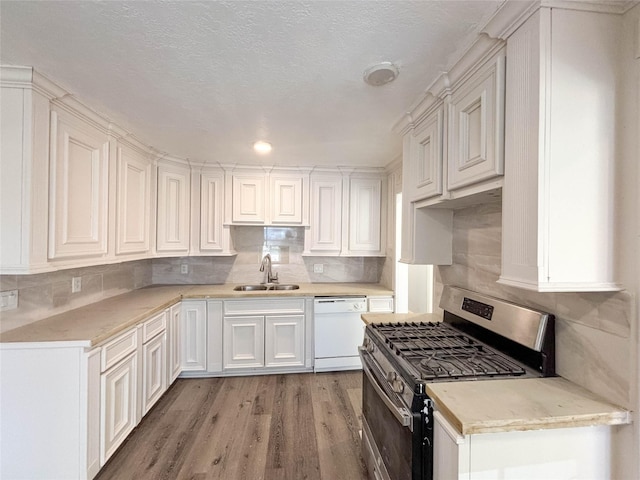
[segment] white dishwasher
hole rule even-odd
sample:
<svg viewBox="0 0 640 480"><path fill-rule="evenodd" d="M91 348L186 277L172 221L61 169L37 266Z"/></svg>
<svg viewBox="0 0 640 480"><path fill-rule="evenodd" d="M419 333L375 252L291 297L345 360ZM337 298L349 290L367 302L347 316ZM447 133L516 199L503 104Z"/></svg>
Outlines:
<svg viewBox="0 0 640 480"><path fill-rule="evenodd" d="M346 297L316 297L314 303L315 355L314 368L315 372L357 369L361 369L361 363L357 347L362 344L365 325L361 318L361 314L367 312L367 301L365 296L348 296Z"/></svg>

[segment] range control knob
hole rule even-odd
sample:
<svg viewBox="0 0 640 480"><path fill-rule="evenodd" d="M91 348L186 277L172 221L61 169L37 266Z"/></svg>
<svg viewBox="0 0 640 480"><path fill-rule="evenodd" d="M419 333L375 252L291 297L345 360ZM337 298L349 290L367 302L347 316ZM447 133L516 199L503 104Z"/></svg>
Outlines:
<svg viewBox="0 0 640 480"><path fill-rule="evenodd" d="M391 387L394 393L402 394L404 390L404 383L400 380L396 378L391 383Z"/></svg>
<svg viewBox="0 0 640 480"><path fill-rule="evenodd" d="M374 345L372 341L367 337L365 337L363 341L363 348L369 353L373 353L374 351Z"/></svg>
<svg viewBox="0 0 640 480"><path fill-rule="evenodd" d="M389 371L391 372L387 372L386 377L387 381L391 384L397 379L397 373L394 371Z"/></svg>

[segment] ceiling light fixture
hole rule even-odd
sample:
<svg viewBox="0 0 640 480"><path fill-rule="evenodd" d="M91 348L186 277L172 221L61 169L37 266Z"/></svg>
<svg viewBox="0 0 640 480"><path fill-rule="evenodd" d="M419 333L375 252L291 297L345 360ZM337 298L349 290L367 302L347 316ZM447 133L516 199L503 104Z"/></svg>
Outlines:
<svg viewBox="0 0 640 480"><path fill-rule="evenodd" d="M271 152L272 150L272 146L270 143L262 141L258 141L254 143L253 147L256 152L260 154L267 154Z"/></svg>
<svg viewBox="0 0 640 480"><path fill-rule="evenodd" d="M391 82L397 78L399 71L396 65L390 62L381 62L365 70L363 76L364 81L368 84L374 86L380 86Z"/></svg>

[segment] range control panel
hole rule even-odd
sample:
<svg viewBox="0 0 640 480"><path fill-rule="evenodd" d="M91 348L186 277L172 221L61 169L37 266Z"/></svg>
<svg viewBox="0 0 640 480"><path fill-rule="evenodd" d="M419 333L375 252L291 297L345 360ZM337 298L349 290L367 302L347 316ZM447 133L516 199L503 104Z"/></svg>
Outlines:
<svg viewBox="0 0 640 480"><path fill-rule="evenodd" d="M461 309L476 315L485 319L491 321L494 309L494 307L472 299L464 297Z"/></svg>

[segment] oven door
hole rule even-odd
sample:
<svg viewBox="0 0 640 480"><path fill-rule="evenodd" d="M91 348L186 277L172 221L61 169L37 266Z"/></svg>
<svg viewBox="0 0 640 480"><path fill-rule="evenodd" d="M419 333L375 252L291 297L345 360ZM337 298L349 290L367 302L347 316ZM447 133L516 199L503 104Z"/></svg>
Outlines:
<svg viewBox="0 0 640 480"><path fill-rule="evenodd" d="M412 412L404 406L399 396L392 392L382 374L367 352L360 350L363 367L363 453L370 477L375 479L420 480L430 479L425 473L426 450L423 433L424 417L422 412Z"/></svg>

